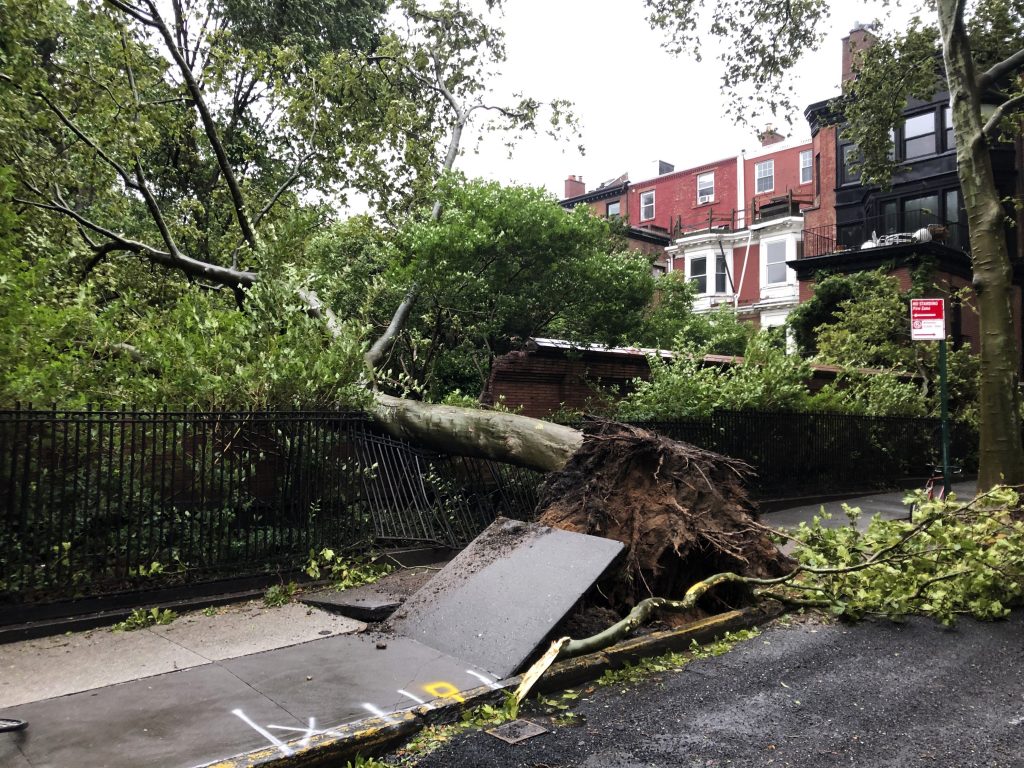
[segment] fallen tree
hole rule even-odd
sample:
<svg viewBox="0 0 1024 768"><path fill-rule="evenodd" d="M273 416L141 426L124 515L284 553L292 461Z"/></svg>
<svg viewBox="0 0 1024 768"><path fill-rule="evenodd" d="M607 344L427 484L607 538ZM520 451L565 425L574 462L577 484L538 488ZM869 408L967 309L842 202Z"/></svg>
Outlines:
<svg viewBox="0 0 1024 768"><path fill-rule="evenodd" d="M753 599L781 602L788 607L822 609L840 617L855 619L868 615L899 619L914 614L930 616L948 625L962 615L991 620L1007 617L1012 607L1024 603L1024 511L1018 489L1001 486L966 502L926 500L921 492L907 499L917 504L909 521L884 521L876 516L864 532L854 525L861 510L847 507L851 525L834 528L823 527L820 518L802 526L791 536L773 530L772 535L797 541L796 564L780 576L765 578L727 571L712 574L690 585L679 599L652 597L642 600L621 620L599 633L580 639L559 637L523 676L514 700L521 702L550 665L557 660L597 652L620 641L659 614L691 612L705 595L728 584L749 590Z"/></svg>

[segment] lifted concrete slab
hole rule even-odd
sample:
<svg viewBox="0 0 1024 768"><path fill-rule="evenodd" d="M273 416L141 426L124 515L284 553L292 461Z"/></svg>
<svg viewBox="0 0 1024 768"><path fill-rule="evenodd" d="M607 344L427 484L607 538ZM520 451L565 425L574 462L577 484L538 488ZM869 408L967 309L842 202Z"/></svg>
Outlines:
<svg viewBox="0 0 1024 768"><path fill-rule="evenodd" d="M402 569L389 574L374 583L343 590L328 589L301 595L300 599L302 603L365 622L381 622L397 610L407 598L425 585L439 568L415 567Z"/></svg>
<svg viewBox="0 0 1024 768"><path fill-rule="evenodd" d="M391 625L394 631L481 667L500 679L514 674L550 632L623 550L621 542L499 518L397 612Z"/></svg>
<svg viewBox="0 0 1024 768"><path fill-rule="evenodd" d="M69 766L107 766L111 768L136 768L143 765L187 768L251 750L274 748L285 758L291 752L284 742L323 734L340 725L377 715L387 718L391 713L435 699L459 699L459 691L498 684L481 671L407 638L382 638L365 636L340 636L90 691L11 708L3 714L28 720L30 728L16 734L0 734L0 756L23 757L35 768L65 768Z"/></svg>

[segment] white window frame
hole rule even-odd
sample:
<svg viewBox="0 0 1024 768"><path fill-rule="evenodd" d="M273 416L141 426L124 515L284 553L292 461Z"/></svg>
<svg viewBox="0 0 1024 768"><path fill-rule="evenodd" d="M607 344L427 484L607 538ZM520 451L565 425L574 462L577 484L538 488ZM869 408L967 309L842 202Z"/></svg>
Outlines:
<svg viewBox="0 0 1024 768"><path fill-rule="evenodd" d="M640 193L640 221L646 221L651 220L655 218L655 190L648 190ZM649 207L649 215L647 212Z"/></svg>
<svg viewBox="0 0 1024 768"><path fill-rule="evenodd" d="M813 150L802 150L799 155L800 173L800 184L810 184L813 180Z"/></svg>
<svg viewBox="0 0 1024 768"><path fill-rule="evenodd" d="M708 295L709 275L709 269L712 265L711 260L715 254L711 251L700 251L687 254L685 265L687 282L693 282L696 276L693 272L693 262L698 259L704 259L704 271L703 275L705 282L704 290L698 290L696 295L701 296Z"/></svg>
<svg viewBox="0 0 1024 768"><path fill-rule="evenodd" d="M774 158L762 161L756 162L754 168L755 194L762 194L770 192L774 190ZM771 183L762 189L762 183L766 178Z"/></svg>
<svg viewBox="0 0 1024 768"><path fill-rule="evenodd" d="M707 297L729 295L729 277L728 252L724 255L717 249L701 250L686 254L685 268L687 281L691 281L695 276L693 272L693 260L700 259L705 259L705 271L703 275L705 282L705 289L698 292L698 296ZM719 274L724 275L723 290L717 288ZM725 268L723 272L719 272L720 261Z"/></svg>
<svg viewBox="0 0 1024 768"><path fill-rule="evenodd" d="M714 200L715 190L715 184L714 171L703 173L696 175L696 184L697 204L703 204L709 203ZM702 185L705 191L702 194ZM710 184L706 183L710 178Z"/></svg>
<svg viewBox="0 0 1024 768"><path fill-rule="evenodd" d="M764 253L763 262L765 266L763 284L766 287L771 287L783 285L789 282L788 275L789 269L786 265L788 254L788 239L774 239L763 242L762 246ZM783 280L768 281L769 268L780 264L783 266ZM781 246L782 250L782 257L781 261L769 261L769 252L773 246Z"/></svg>

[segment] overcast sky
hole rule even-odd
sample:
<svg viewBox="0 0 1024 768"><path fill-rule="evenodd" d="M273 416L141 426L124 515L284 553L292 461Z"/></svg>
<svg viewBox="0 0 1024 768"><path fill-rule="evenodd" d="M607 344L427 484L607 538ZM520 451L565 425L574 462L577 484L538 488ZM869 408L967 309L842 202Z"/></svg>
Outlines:
<svg viewBox="0 0 1024 768"><path fill-rule="evenodd" d="M660 47L664 36L647 26L642 0L507 0L503 19L497 20L506 32L508 61L496 90L521 91L538 99L567 98L574 102L586 155L578 153L575 142L557 142L544 136L525 140L509 160L499 142L485 143L479 155L468 152L457 164L466 174L512 183L542 186L561 198L567 174L582 176L588 188L627 172L633 182L656 175L658 160L668 161L680 169L736 154L739 150L757 146L754 131L765 126L738 127L725 117L720 87L719 40L709 39L702 63L668 54ZM876 2L834 2L829 33L817 53L811 53L795 73L798 100L803 106L839 94L841 41L855 23L886 17ZM807 124L800 113L789 128L781 115L774 123L786 135L809 137Z"/></svg>

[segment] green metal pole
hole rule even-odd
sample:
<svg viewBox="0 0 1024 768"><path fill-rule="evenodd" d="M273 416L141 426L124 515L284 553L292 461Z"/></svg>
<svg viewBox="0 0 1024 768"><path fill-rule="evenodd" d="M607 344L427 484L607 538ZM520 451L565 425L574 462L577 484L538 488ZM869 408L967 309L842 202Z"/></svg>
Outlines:
<svg viewBox="0 0 1024 768"><path fill-rule="evenodd" d="M950 490L950 476L949 453L950 437L948 399L947 370L947 341L943 338L939 343L939 362L940 384L942 458L944 495L948 497Z"/></svg>

